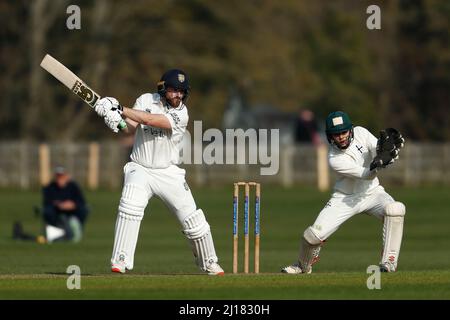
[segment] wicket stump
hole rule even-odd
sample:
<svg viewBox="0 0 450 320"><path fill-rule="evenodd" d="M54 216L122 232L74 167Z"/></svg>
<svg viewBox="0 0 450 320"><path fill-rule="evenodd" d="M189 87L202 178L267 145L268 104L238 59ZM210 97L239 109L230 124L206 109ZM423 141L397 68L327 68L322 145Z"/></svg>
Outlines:
<svg viewBox="0 0 450 320"><path fill-rule="evenodd" d="M238 215L239 207L239 187L244 186L245 197L244 198L244 273L249 273L249 260L250 242L249 238L250 194L250 187L254 185L255 193L255 209L254 213L255 217L254 234L255 239L254 250L254 273L259 273L260 243L260 211L261 189L260 184L255 182L238 182L234 184L233 209L233 273L238 273L238 251L239 233L238 229L239 213Z"/></svg>

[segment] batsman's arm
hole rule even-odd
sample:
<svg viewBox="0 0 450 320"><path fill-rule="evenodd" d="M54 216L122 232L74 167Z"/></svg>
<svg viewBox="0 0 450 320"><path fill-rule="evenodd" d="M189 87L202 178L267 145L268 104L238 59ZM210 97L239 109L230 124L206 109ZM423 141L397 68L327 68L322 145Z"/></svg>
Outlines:
<svg viewBox="0 0 450 320"><path fill-rule="evenodd" d="M136 129L139 124L137 122L125 117L124 116L122 113L122 117L124 117L124 121L126 122L127 126L127 131L124 131L128 134L133 134L136 130Z"/></svg>
<svg viewBox="0 0 450 320"><path fill-rule="evenodd" d="M165 115L161 114L153 114L139 110L131 109L133 108L123 107L123 111L122 115L129 124L136 128L138 124L148 125L154 127L171 130L171 124Z"/></svg>

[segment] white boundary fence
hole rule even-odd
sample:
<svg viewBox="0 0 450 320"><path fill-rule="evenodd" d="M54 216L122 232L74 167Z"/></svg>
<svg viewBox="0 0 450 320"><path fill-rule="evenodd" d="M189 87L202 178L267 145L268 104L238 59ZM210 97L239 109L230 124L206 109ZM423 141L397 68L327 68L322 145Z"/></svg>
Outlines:
<svg viewBox="0 0 450 320"><path fill-rule="evenodd" d="M9 142L0 142L0 187L25 189L36 188L48 182L51 178L53 166L64 165L80 184L92 190L99 188L116 189L121 187L123 176L123 166L128 160L130 149L114 141L60 144L30 144L19 140ZM317 148L311 145L286 145L280 147L279 162L279 170L277 175L260 176L260 165L212 165L200 164L180 165L187 169L187 181L193 185L214 185L229 184L238 180L253 180L263 183L276 184L284 186L301 185L315 186L322 191L328 190L334 181L334 176L329 170L327 160L327 145ZM379 176L384 186L390 184L411 186L432 185L450 185L450 143L415 143L409 142L402 151L400 159L388 169L382 171ZM247 153L247 149L237 151Z"/></svg>

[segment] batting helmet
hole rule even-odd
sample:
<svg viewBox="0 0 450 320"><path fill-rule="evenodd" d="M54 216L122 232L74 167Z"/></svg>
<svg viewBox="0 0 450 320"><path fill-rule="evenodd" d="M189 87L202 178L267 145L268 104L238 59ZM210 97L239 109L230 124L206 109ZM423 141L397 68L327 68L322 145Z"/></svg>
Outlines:
<svg viewBox="0 0 450 320"><path fill-rule="evenodd" d="M182 101L184 102L187 98L189 94L190 90L189 81L186 73L181 70L177 69L172 69L165 72L158 83L157 86L158 93L163 97L165 97L166 90L170 87L175 89L182 90L184 94Z"/></svg>
<svg viewBox="0 0 450 320"><path fill-rule="evenodd" d="M349 116L344 112L340 111L336 111L329 114L326 119L326 133L329 144L334 144L334 140L333 140L331 135L336 134L350 130L349 143L353 140L354 135L353 126Z"/></svg>

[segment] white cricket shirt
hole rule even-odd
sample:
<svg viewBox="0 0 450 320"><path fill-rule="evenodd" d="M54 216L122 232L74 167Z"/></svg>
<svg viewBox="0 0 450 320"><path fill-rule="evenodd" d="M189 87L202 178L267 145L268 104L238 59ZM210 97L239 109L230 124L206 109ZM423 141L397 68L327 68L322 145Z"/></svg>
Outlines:
<svg viewBox="0 0 450 320"><path fill-rule="evenodd" d="M168 130L141 124L136 127L135 140L130 158L135 162L145 167L158 169L165 168L175 164L176 165L180 163L180 154L181 142L186 129L189 118L187 108L182 102L177 109L163 104L160 95L156 93L154 94L148 93L140 96L135 103L133 109L139 110L155 114L162 114L166 116L171 125L172 129Z"/></svg>
<svg viewBox="0 0 450 320"><path fill-rule="evenodd" d="M376 155L376 147L378 139L366 129L357 125L354 129L354 138L347 149L342 150L333 145L330 147L328 155L329 164L332 169L337 175L337 179L334 187L334 191L345 194L370 193L373 189L379 185L379 181L376 175L376 171L370 171L370 164L372 160Z"/></svg>

